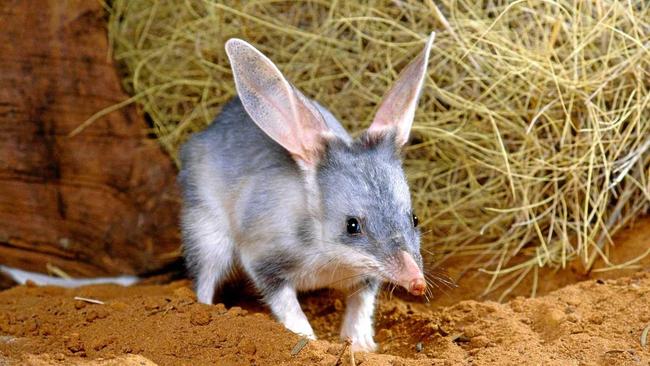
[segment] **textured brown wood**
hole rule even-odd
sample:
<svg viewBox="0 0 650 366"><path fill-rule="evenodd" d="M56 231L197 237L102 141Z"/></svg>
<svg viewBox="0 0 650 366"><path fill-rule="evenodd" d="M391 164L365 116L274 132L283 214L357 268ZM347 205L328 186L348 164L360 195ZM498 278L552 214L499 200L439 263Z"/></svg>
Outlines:
<svg viewBox="0 0 650 366"><path fill-rule="evenodd" d="M16 285L15 281L7 275L2 272L0 272L0 290L2 290L10 288Z"/></svg>
<svg viewBox="0 0 650 366"><path fill-rule="evenodd" d="M108 57L105 14L99 1L32 1L4 0L0 3L0 162L0 263L43 272L48 262L73 275L87 276L123 273L141 273L157 269L169 262L179 245L177 223L178 195L175 183L175 170L170 158L163 153L157 143L146 136L147 123L132 107L122 109L102 118L74 137L68 137L69 133L97 111L129 97L122 91L113 62Z"/></svg>

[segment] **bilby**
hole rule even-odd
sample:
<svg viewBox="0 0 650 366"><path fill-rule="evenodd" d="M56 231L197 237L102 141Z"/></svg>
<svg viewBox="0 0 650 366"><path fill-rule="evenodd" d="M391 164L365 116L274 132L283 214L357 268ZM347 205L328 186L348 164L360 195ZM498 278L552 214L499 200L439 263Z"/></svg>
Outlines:
<svg viewBox="0 0 650 366"><path fill-rule="evenodd" d="M231 39L226 44L238 96L226 104L217 118L206 130L196 134L182 147L179 180L183 193L181 220L185 260L194 278L198 299L204 303L212 303L215 292L236 271L246 273L276 318L292 331L315 339L315 334L298 302L297 292L326 287L341 289L349 294L340 336L351 339L353 350L372 351L376 349L372 322L376 295L382 282L387 281L405 288L412 294L423 295L426 289L420 250L420 234L400 156L401 149L407 142L426 74L429 53L434 37L433 32L425 43L424 49L403 71L383 99L369 128L357 138L352 138L331 113L317 102L306 97L286 79L270 60L248 43L239 39Z"/></svg>

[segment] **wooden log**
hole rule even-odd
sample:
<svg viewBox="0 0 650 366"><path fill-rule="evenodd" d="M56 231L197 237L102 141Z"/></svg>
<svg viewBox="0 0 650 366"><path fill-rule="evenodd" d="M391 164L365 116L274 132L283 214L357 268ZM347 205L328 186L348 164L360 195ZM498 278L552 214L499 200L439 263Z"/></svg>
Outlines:
<svg viewBox="0 0 650 366"><path fill-rule="evenodd" d="M0 91L0 263L43 273L48 262L75 276L91 276L123 273L138 274L159 269L178 256L179 238L177 224L179 197L175 182L176 171L171 160L147 134L148 124L133 106L121 109L98 120L76 136L70 138L69 133L96 112L129 98L121 88L115 66L110 58L106 30L106 15L99 1L27 1L10 0L0 2Z"/></svg>

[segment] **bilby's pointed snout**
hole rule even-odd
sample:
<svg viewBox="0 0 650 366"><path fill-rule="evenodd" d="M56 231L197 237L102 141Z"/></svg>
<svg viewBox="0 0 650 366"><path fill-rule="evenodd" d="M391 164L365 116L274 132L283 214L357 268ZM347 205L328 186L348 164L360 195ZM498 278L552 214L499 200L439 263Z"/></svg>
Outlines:
<svg viewBox="0 0 650 366"><path fill-rule="evenodd" d="M426 288L426 282L421 269L416 262L411 254L403 250L399 252L400 268L397 274L397 284L403 287L412 294L418 296L424 295Z"/></svg>

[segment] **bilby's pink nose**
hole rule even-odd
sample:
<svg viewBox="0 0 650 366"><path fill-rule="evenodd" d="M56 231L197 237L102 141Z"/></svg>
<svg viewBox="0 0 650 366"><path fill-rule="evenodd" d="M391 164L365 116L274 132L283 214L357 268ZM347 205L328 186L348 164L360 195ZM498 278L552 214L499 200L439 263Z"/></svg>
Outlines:
<svg viewBox="0 0 650 366"><path fill-rule="evenodd" d="M400 251L400 257L401 263L400 270L398 274L397 283L406 289L412 294L418 296L424 295L426 288L426 283L421 270L411 255L405 251Z"/></svg>
<svg viewBox="0 0 650 366"><path fill-rule="evenodd" d="M423 278L419 278L417 279L412 280L409 286L409 292L414 295L419 296L425 295L424 294L426 290L426 284Z"/></svg>

